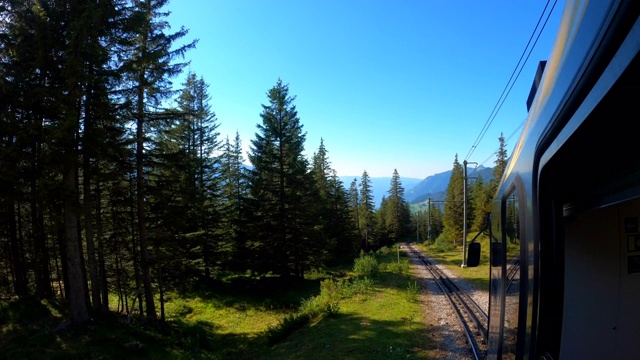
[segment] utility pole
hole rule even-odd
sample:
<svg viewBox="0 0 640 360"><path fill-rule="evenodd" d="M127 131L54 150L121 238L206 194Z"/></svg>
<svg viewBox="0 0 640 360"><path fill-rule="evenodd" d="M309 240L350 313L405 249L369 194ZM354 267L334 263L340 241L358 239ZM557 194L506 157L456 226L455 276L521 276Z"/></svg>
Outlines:
<svg viewBox="0 0 640 360"><path fill-rule="evenodd" d="M467 229L467 197L468 193L467 188L467 178L468 180L467 171L467 164L478 164L475 162L467 162L465 159L463 162L463 257L461 267L466 268L467 267L466 260L466 251Z"/></svg>
<svg viewBox="0 0 640 360"><path fill-rule="evenodd" d="M431 200L432 199L428 198L428 233L427 238L430 243L431 239L430 235L431 231L431 220L430 222L431 216L430 206L431 204Z"/></svg>

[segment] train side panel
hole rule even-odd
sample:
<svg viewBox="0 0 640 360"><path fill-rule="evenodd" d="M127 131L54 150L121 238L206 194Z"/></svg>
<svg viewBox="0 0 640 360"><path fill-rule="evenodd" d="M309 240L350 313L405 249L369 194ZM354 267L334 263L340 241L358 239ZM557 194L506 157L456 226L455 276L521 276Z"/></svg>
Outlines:
<svg viewBox="0 0 640 360"><path fill-rule="evenodd" d="M624 231L623 223L637 221L639 205L634 199L640 196L640 156L636 156L638 137L625 128L630 120L640 118L636 104L629 100L628 94L640 94L640 70L638 51L640 44L639 5L633 2L597 1L585 2L568 2L559 35L522 135L512 154L492 207L491 267L488 359L527 358L546 359L573 358L581 352L589 358L598 353L601 357L624 359L633 354L632 325L640 320L640 312L632 304L640 304L640 265L637 274L633 272L636 259L640 264L640 234L637 255L628 249L635 235ZM588 173L594 161L604 157L612 168L606 174ZM518 286L510 291L512 262L517 259L522 263L516 276Z"/></svg>

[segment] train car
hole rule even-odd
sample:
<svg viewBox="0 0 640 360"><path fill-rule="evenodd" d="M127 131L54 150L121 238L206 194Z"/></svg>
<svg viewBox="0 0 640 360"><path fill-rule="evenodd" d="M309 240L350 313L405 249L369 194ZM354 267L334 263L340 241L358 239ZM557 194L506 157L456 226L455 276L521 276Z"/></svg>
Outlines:
<svg viewBox="0 0 640 360"><path fill-rule="evenodd" d="M490 280L489 329L487 359L639 359L640 349L637 344L640 327L640 1L567 1L553 49L531 98L528 118L524 130L509 159L491 209Z"/></svg>

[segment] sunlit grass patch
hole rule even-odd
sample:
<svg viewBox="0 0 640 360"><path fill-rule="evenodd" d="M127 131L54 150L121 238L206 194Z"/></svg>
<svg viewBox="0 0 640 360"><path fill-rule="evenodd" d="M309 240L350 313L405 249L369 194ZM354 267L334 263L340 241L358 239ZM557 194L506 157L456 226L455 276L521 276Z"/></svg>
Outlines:
<svg viewBox="0 0 640 360"><path fill-rule="evenodd" d="M417 289L411 285L417 280L410 274L406 255L393 247L372 254L379 266L375 273L359 276L353 269L353 265L312 272L305 280L235 276L231 278L214 280L189 293L168 291L164 294L166 323L152 326L142 323L136 307L131 317L116 313L94 319L84 329L51 331L64 320L65 304L32 303L24 300L0 303L1 358L24 359L34 358L130 359L140 358L167 359L388 359L425 358L429 348L435 347L428 340Z"/></svg>
<svg viewBox="0 0 640 360"><path fill-rule="evenodd" d="M489 278L490 258L489 239L484 235L480 235L476 241L481 244L481 256L479 266L475 267L471 267L461 268L463 255L463 250L462 246L457 246L452 250L442 252L436 251L432 251L432 245L416 244L416 246L429 256L443 265L452 272L458 276L467 280L482 290L489 291ZM471 240L477 234L475 233L468 233L468 239Z"/></svg>

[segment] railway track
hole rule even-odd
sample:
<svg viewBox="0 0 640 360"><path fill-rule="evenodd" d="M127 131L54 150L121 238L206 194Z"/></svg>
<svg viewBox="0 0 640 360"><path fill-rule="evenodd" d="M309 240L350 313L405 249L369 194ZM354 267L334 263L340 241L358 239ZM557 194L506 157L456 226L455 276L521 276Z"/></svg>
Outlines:
<svg viewBox="0 0 640 360"><path fill-rule="evenodd" d="M510 293L509 292L515 280L516 284L519 280L519 273L520 267L520 263L519 259L515 258L510 264L508 268L507 275L507 280L506 293ZM516 292L518 291L517 286L515 290Z"/></svg>
<svg viewBox="0 0 640 360"><path fill-rule="evenodd" d="M435 265L434 263L424 256L410 244L406 244L407 250L415 255L430 273L434 281L447 299L460 322L474 359L478 360L486 358L487 330L487 325L488 319L487 315L481 307L464 291Z"/></svg>

